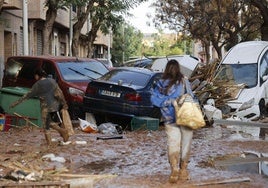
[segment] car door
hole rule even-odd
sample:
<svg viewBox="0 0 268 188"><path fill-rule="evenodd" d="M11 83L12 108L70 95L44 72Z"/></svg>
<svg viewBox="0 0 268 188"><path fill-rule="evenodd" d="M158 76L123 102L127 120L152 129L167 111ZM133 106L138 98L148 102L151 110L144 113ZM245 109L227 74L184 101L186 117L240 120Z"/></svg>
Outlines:
<svg viewBox="0 0 268 188"><path fill-rule="evenodd" d="M34 70L36 70L40 65L40 60L36 59L26 58L9 58L5 66L5 72L3 80L3 87L9 86L13 86L26 87L30 88L36 81L34 78Z"/></svg>
<svg viewBox="0 0 268 188"><path fill-rule="evenodd" d="M261 93L261 98L264 98L265 102L266 105L268 101L268 49L267 47L266 51L262 57L261 56L260 63L259 79L260 85L260 91L257 91Z"/></svg>

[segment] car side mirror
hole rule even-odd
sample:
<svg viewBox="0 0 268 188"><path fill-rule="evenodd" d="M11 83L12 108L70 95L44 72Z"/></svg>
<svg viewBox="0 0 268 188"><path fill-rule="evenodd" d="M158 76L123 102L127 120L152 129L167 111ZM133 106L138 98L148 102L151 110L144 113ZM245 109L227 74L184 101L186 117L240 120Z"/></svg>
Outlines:
<svg viewBox="0 0 268 188"><path fill-rule="evenodd" d="M157 82L158 81L154 80L152 86L152 87L154 90L157 85Z"/></svg>
<svg viewBox="0 0 268 188"><path fill-rule="evenodd" d="M262 77L262 81L264 82L268 79L268 75L266 75Z"/></svg>

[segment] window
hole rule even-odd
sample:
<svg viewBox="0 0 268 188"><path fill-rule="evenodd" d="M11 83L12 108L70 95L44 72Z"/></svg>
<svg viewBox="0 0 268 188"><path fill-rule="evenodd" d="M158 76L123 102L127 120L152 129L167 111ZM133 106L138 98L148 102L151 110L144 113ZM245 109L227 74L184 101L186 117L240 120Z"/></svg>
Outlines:
<svg viewBox="0 0 268 188"><path fill-rule="evenodd" d="M134 85L145 87L148 82L150 79L150 75L145 74L140 72L130 71L129 70L113 69L107 74L100 78L102 80L119 83L117 82L122 82L123 84Z"/></svg>
<svg viewBox="0 0 268 188"><path fill-rule="evenodd" d="M260 67L260 77L267 76L268 74L268 51L266 51L266 53L264 55L261 60Z"/></svg>
<svg viewBox="0 0 268 188"><path fill-rule="evenodd" d="M55 69L52 63L47 61L44 61L42 67L42 68L48 75L49 76L55 79L57 79L56 76Z"/></svg>
<svg viewBox="0 0 268 188"><path fill-rule="evenodd" d="M57 65L62 76L64 80L69 81L79 81L95 79L99 78L101 76L107 72L108 72L108 69L102 63L95 61L87 62L58 62Z"/></svg>
<svg viewBox="0 0 268 188"><path fill-rule="evenodd" d="M31 80L35 79L34 78L34 71L37 67L38 66L38 62L37 60L33 60L15 59L11 59L9 63L7 64L6 71L6 75L15 78L21 78Z"/></svg>

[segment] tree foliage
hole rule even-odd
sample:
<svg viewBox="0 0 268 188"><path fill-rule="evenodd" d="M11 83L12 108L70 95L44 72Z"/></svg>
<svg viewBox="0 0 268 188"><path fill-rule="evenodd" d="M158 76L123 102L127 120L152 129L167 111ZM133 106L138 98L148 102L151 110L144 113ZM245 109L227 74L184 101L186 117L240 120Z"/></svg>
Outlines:
<svg viewBox="0 0 268 188"><path fill-rule="evenodd" d="M143 34L138 30L134 28L134 27L127 24L126 25L122 24L117 30L114 34L113 39L113 46L111 51L112 57L113 60L119 64L121 64L125 61L134 56L142 57L143 56L142 45Z"/></svg>
<svg viewBox="0 0 268 188"><path fill-rule="evenodd" d="M153 38L150 45L143 44L143 54L146 56L162 56L175 55L179 55L188 53L186 50L186 42L185 44L184 42L185 46L183 46L183 41L180 37L178 41L178 39L177 37L170 35L166 35L161 32L159 33L152 34L152 38Z"/></svg>
<svg viewBox="0 0 268 188"><path fill-rule="evenodd" d="M172 29L178 32L180 31L186 35L190 36L194 39L199 39L204 45L208 60L209 58L209 47L211 43L221 59L222 55L222 48L227 47L229 48L241 41L251 40L257 37L261 24L261 18L259 13L256 8L248 4L242 0L185 0L160 0L155 3L156 10L155 23L159 25L164 23L168 25L170 29Z"/></svg>
<svg viewBox="0 0 268 188"><path fill-rule="evenodd" d="M90 58L93 51L93 44L97 36L97 32L100 30L105 34L107 34L110 28L111 30L116 31L118 25L124 21L122 15L126 13L130 8L131 8L146 0L123 0L125 1L117 0L112 1L108 0L46 0L45 5L48 9L47 9L43 35L44 42L43 45L43 54L49 54L49 47L51 43L51 36L53 25L55 21L57 14L58 9L69 7L72 5L77 7L77 16L74 20L75 22L73 26L72 55L77 57L81 36L81 31L89 16L90 17L91 25L91 30L87 33L87 37L84 38L88 45L88 55Z"/></svg>
<svg viewBox="0 0 268 188"><path fill-rule="evenodd" d="M80 12L83 12L77 15L77 21L74 25L74 34L72 46L73 56L78 54L79 39L82 27L89 15L91 23L91 30L87 34L86 41L88 45L88 57L91 57L93 53L93 44L97 36L97 32L100 30L102 33L107 34L110 29L115 33L118 27L124 20L122 15L126 13L129 9L136 6L145 0L123 0L125 1L117 0L112 1L108 0L93 0L95 1L87 0L82 1L76 1L80 4L76 4ZM86 5L86 7L84 12L82 10Z"/></svg>
<svg viewBox="0 0 268 188"><path fill-rule="evenodd" d="M262 40L268 41L268 1L266 0L249 0L249 2L248 3L253 6L257 8L259 11L262 17L261 34Z"/></svg>

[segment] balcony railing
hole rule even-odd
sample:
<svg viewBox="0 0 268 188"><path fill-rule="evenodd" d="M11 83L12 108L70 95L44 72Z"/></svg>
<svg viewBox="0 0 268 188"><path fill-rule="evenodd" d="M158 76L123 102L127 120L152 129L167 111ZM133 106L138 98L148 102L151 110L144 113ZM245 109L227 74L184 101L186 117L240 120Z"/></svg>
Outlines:
<svg viewBox="0 0 268 188"><path fill-rule="evenodd" d="M22 2L24 1L20 0L4 0L4 4L2 8L3 9L21 9L23 8L22 6Z"/></svg>

